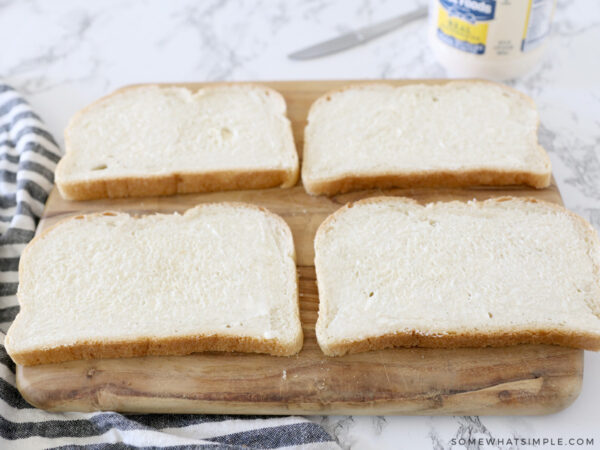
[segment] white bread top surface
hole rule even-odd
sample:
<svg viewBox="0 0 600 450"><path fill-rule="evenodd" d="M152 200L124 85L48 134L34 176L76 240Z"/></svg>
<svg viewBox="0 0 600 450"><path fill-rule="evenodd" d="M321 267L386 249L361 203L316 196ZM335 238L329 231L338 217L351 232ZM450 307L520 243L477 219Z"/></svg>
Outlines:
<svg viewBox="0 0 600 450"><path fill-rule="evenodd" d="M600 340L600 245L596 232L587 222L561 207L547 203L513 198L464 203L458 201L420 205L410 199L381 197L364 200L344 207L327 219L318 230L315 241L317 277L321 304L317 326L317 335L322 346L413 330L425 335L442 336L446 334L557 330L589 333Z"/></svg>
<svg viewBox="0 0 600 450"><path fill-rule="evenodd" d="M482 81L454 81L442 84L413 84L398 86L381 83L352 86L327 94L316 101L310 109L305 135L302 176L306 182L334 179L346 176L374 175L378 174L476 170L489 169L500 171L524 171L549 175L551 169L550 160L537 141L538 114L532 100L519 92L499 84Z"/></svg>
<svg viewBox="0 0 600 450"><path fill-rule="evenodd" d="M172 173L190 173L224 171L246 171L280 169L293 172L299 165L289 121L285 115L286 105L282 96L272 89L253 85L218 85L202 88L194 92L184 87L142 85L124 88L88 106L73 117L65 132L66 153L57 170L57 182L62 182L129 177L147 177Z"/></svg>
<svg viewBox="0 0 600 450"><path fill-rule="evenodd" d="M18 294L21 310L9 331L6 344L10 352L21 352L86 342L115 342L139 339L205 335L226 335L257 338L261 340L276 339L284 345L292 345L301 333L299 317L294 245L289 227L280 217L254 206L240 203L202 204L181 214L158 214L136 217L121 213L94 214L66 220L34 239L26 249L21 259Z"/></svg>

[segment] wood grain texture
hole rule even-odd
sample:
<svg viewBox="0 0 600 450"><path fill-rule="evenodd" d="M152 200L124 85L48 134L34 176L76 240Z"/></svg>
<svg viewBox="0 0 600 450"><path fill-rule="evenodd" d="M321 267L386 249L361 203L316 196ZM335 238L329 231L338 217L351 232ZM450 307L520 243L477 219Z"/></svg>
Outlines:
<svg viewBox="0 0 600 450"><path fill-rule="evenodd" d="M17 368L17 384L24 397L36 407L57 411L116 410L126 412L157 412L255 414L431 414L474 415L545 414L563 409L576 398L581 388L584 351L554 346L525 345L505 348L469 349L392 349L333 358L324 356L317 344L314 329L318 308L318 296L313 263L314 256L313 239L317 228L326 217L347 202L377 195L409 196L422 203L441 200L480 200L504 195L527 196L561 204L560 195L554 182L549 188L541 190L516 186L497 188L446 189L440 190L422 188L360 191L327 198L309 196L300 185L293 188L183 195L179 196L74 202L64 201L55 189L51 194L39 229L44 229L71 215L108 210L125 211L136 214L181 211L203 202L244 201L263 206L282 216L290 226L296 244L299 279L301 316L305 337L303 349L299 355L285 358L248 354L203 353L186 356L78 361L49 365ZM323 93L356 81L315 81L311 82L268 82L264 84L280 91L286 99L297 147L301 149L306 115L311 102ZM193 89L202 84L186 84ZM392 81L401 85L407 81Z"/></svg>

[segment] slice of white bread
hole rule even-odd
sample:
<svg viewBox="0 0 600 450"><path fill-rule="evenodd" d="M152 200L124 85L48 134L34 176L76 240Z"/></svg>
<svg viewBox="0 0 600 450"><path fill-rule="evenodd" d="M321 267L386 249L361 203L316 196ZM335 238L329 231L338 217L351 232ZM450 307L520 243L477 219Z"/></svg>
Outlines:
<svg viewBox="0 0 600 450"><path fill-rule="evenodd" d="M538 115L533 101L521 93L502 85L484 81L455 81L442 84L413 84L395 87L384 83L352 86L320 97L310 109L303 153L302 180L308 193L331 195L356 189L402 187L528 184L540 189L549 185L551 174L550 160L537 140Z"/></svg>
<svg viewBox="0 0 600 450"><path fill-rule="evenodd" d="M156 214L137 218L123 213L94 214L67 219L33 240L26 248L20 261L18 297L21 309L7 334L5 344L8 353L17 364L33 365L79 359L130 357L149 355L179 355L202 351L226 351L257 352L283 356L297 353L302 347L303 337L299 315L298 294L294 245L289 227L280 217L256 206L240 203L217 203L198 206L182 214Z"/></svg>
<svg viewBox="0 0 600 450"><path fill-rule="evenodd" d="M411 199L392 197L377 197L347 205L326 219L317 232L315 243L315 262L320 302L316 331L318 342L324 353L332 356L396 346L407 347L466 347L505 346L524 343L553 344L592 350L600 350L600 243L594 229L584 220L560 206L531 199L502 198L485 201L435 203L421 206Z"/></svg>
<svg viewBox="0 0 600 450"><path fill-rule="evenodd" d="M299 165L290 123L285 115L286 105L282 95L269 88L243 84L239 85L218 85L202 88L194 92L184 87L145 85L121 89L87 107L73 117L65 132L66 154L57 167L56 176L57 185L64 198L74 200L121 197L161 195L226 190L293 186L297 182Z"/></svg>

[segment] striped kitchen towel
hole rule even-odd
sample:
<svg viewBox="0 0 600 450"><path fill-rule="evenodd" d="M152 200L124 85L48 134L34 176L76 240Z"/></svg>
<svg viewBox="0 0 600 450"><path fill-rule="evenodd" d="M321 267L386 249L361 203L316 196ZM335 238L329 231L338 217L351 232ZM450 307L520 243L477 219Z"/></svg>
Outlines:
<svg viewBox="0 0 600 450"><path fill-rule="evenodd" d="M15 386L15 366L0 343L0 448L4 449L71 448L185 448L270 449L274 448L331 449L339 447L322 427L302 417L265 417L186 415L123 415L112 412L84 413L50 413L33 408L21 396ZM60 157L60 151L53 137L27 103L14 89L0 81L0 342L4 343L4 334L18 312L18 304L15 296L18 284L18 265L20 254L35 232L36 226L53 183L53 171Z"/></svg>

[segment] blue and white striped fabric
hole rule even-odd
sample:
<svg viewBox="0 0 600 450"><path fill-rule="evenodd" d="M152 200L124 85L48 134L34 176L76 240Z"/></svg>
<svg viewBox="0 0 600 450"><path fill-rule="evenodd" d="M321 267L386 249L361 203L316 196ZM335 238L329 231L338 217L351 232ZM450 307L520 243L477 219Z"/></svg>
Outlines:
<svg viewBox="0 0 600 450"><path fill-rule="evenodd" d="M328 433L318 425L300 417L268 417L181 415L123 415L111 412L97 413L50 413L33 408L21 396L15 386L15 365L0 344L0 449L75 448L103 449L108 448L182 448L271 449L275 448L328 449L339 448ZM36 226L53 183L53 173L60 156L59 148L46 128L24 99L12 88L0 82L0 342L4 343L4 335L19 309L15 294L18 284L18 264L20 255L24 247L34 235Z"/></svg>
<svg viewBox="0 0 600 450"><path fill-rule="evenodd" d="M54 179L54 169L60 157L60 151L55 141L37 116L23 98L14 90L8 86L0 83L0 265L0 329L4 332L19 310L15 295L18 283L18 265L19 257L24 247L33 236L38 219L41 215Z"/></svg>

